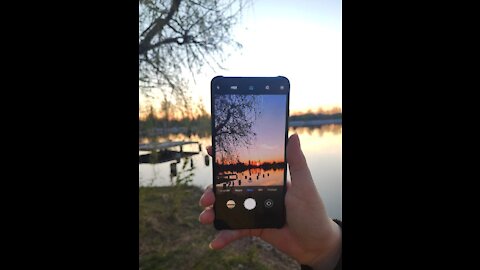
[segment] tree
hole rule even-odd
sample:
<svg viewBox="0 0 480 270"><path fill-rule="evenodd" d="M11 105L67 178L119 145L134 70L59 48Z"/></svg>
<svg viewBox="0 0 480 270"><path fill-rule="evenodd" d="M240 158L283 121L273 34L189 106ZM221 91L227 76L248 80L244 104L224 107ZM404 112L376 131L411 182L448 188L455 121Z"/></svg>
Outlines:
<svg viewBox="0 0 480 270"><path fill-rule="evenodd" d="M157 88L173 97L178 108L189 110L191 105L186 88L188 82L185 77L185 72L187 68L193 76L206 64L213 68L216 66L221 67L220 62L224 60L224 51L226 47L232 45L237 48L242 46L231 38L230 33L245 5L245 1L233 0L139 0L139 86L142 93L149 95L151 88Z"/></svg>
<svg viewBox="0 0 480 270"><path fill-rule="evenodd" d="M214 98L215 112L214 120L215 124L213 131L215 138L215 143L216 151L221 153L220 158L222 163L229 162L233 162L239 158L236 150L240 147L249 147L252 143L256 136L254 125L258 117L261 113L260 109L258 96L252 95L218 95Z"/></svg>

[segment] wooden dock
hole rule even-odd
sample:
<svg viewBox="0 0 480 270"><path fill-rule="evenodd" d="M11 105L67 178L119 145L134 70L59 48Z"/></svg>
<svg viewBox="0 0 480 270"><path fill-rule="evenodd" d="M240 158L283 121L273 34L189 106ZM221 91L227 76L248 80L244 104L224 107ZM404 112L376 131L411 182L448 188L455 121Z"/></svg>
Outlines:
<svg viewBox="0 0 480 270"><path fill-rule="evenodd" d="M170 161L175 160L179 160L184 157L195 155L201 152L201 143L194 141L170 141L166 142L158 143L143 144L139 144L139 151L145 151L145 153L139 154L139 163L161 163ZM198 145L198 152L189 152L183 151L183 145L196 144ZM179 147L179 150L171 150L175 147ZM151 158L153 153L155 153L153 161Z"/></svg>
<svg viewBox="0 0 480 270"><path fill-rule="evenodd" d="M198 142L194 141L167 141L169 142L155 143L143 144L139 144L139 150L142 151L156 151L165 150L169 148L176 147L180 146L180 150L183 150L183 145L194 144L198 144L200 149L200 145Z"/></svg>

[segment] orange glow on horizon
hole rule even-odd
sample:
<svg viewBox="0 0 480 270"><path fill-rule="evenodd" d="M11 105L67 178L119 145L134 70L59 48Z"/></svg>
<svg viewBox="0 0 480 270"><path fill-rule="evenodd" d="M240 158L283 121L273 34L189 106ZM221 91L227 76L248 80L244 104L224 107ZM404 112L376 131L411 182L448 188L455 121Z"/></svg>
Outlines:
<svg viewBox="0 0 480 270"><path fill-rule="evenodd" d="M317 114L319 113L324 114L331 114L342 113L342 108L338 106L323 106L325 107L311 108L307 108L300 110L295 110L290 112L290 116L295 116L302 115L310 113ZM169 118L170 121L180 120L184 119L182 116L181 112L175 112L170 115ZM139 112L139 120L144 121L150 113L145 108ZM157 119L161 119L165 116L157 111L153 113ZM185 117L191 120L202 115L198 113L192 113L192 116ZM206 115L210 116L211 114L207 110Z"/></svg>
<svg viewBox="0 0 480 270"><path fill-rule="evenodd" d="M312 113L315 114L331 114L342 113L342 108L339 106L323 106L315 109L311 108L307 108L300 110L295 110L291 112L290 113L291 116L295 116Z"/></svg>
<svg viewBox="0 0 480 270"><path fill-rule="evenodd" d="M250 160L252 166L261 166L265 164L282 163L284 162L283 157L282 158L273 160L257 161L252 161ZM228 161L222 164L225 164L223 165L241 164L247 165L249 164L249 160L245 161L239 161L239 163L232 161ZM216 161L217 163L221 164L221 161L217 156Z"/></svg>

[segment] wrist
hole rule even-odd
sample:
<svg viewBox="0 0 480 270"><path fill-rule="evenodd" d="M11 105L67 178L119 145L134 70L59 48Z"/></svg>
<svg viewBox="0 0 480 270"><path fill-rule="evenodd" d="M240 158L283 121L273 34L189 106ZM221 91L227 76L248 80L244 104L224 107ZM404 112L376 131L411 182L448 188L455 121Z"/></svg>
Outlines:
<svg viewBox="0 0 480 270"><path fill-rule="evenodd" d="M333 270L340 263L342 250L341 249L341 227L338 225L342 223L339 221L335 222L334 220L330 220L331 230L329 239L324 242L325 247L315 259L311 261L308 265L310 265L312 269L319 270ZM339 222L339 224L336 223Z"/></svg>

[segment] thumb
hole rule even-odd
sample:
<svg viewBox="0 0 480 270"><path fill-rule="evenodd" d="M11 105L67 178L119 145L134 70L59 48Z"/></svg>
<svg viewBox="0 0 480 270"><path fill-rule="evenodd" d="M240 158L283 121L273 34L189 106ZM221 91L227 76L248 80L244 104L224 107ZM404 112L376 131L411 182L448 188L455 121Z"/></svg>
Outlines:
<svg viewBox="0 0 480 270"><path fill-rule="evenodd" d="M290 175L291 177L292 189L302 192L307 192L316 191L315 185L314 183L309 169L304 155L302 151L298 134L293 134L289 139L287 145L287 161L289 165Z"/></svg>

